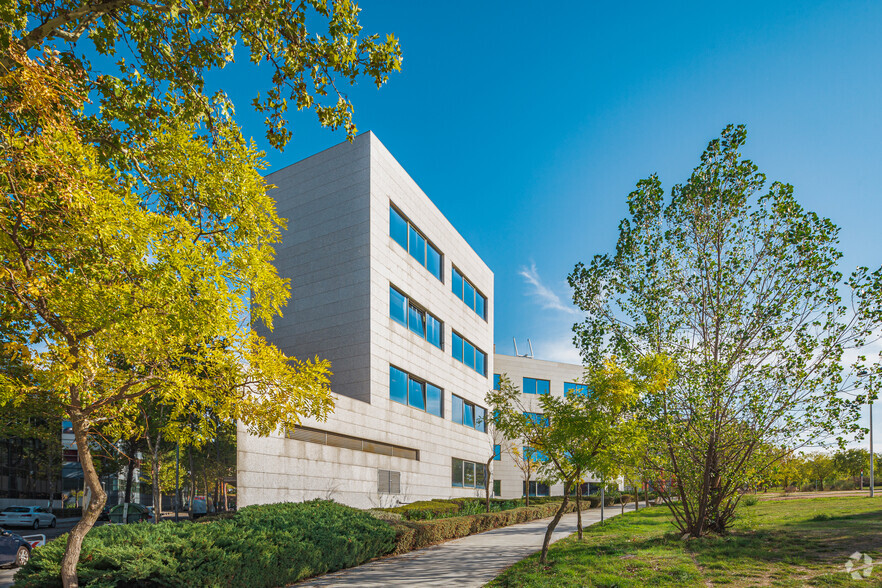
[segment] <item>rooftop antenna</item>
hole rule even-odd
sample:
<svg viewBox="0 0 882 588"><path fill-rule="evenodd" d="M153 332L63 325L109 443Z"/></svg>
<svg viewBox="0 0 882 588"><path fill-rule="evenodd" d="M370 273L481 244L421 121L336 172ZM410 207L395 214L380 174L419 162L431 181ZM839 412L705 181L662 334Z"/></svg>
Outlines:
<svg viewBox="0 0 882 588"><path fill-rule="evenodd" d="M534 355L531 341L528 337L528 343L530 350L529 357L532 358L533 358Z"/></svg>
<svg viewBox="0 0 882 588"><path fill-rule="evenodd" d="M517 338L513 337L514 348L515 352L515 356L519 356L516 340L516 339Z"/></svg>
<svg viewBox="0 0 882 588"><path fill-rule="evenodd" d="M515 352L515 356L520 357L529 358L533 358L533 354L532 343L528 337L528 344L530 348L530 352L522 355L519 353L515 337L513 337L513 340Z"/></svg>

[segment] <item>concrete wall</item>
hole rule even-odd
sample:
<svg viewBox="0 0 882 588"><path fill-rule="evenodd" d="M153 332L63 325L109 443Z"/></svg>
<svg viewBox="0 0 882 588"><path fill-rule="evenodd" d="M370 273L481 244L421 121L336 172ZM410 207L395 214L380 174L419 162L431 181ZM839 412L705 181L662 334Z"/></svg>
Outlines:
<svg viewBox="0 0 882 588"><path fill-rule="evenodd" d="M304 420L304 426L418 450L419 461L289 439L280 433L265 439L254 438L241 429L238 436L238 505L328 497L360 508L432 498L481 495L484 491L451 486L451 458L484 463L493 451L488 435L451 421L453 393L485 408L484 395L492 387L493 273L372 133L364 133L352 144L344 143L270 175L269 180L280 187L273 194L279 201L280 213L289 217L289 229L276 261L282 274L292 279L292 302L273 333L263 333L288 353L301 357L321 356L332 360L331 384L337 407L326 423ZM443 417L389 400L390 363L443 389ZM389 204L394 204L420 232L442 252L442 283L389 236ZM389 303L390 284L443 321L443 349L439 349L390 318ZM487 321L479 316L452 293L451 271L454 264L487 298ZM487 354L487 374L483 376L452 357L451 340L454 329ZM377 469L401 471L401 493L378 495Z"/></svg>

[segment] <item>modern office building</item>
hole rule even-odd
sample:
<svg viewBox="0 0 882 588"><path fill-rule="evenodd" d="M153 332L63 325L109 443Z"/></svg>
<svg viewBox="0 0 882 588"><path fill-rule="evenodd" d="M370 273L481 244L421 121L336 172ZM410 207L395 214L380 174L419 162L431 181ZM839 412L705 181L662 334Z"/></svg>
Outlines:
<svg viewBox="0 0 882 588"><path fill-rule="evenodd" d="M265 438L252 437L240 430L238 437L238 505L326 498L363 508L440 497L470 496L484 492L484 464L494 449L484 426L484 398L493 381L493 273L372 133L368 132L269 175L279 214L289 222L275 261L281 275L291 279L292 295L284 315L276 321L274 331L261 333L286 353L299 358L320 357L332 361L331 385L336 407L326 422L306 419L302 427Z"/></svg>
<svg viewBox="0 0 882 588"><path fill-rule="evenodd" d="M494 385L500 375L505 374L513 385L521 389L521 402L525 410L538 416L542 411L540 400L542 395L564 396L572 391L585 388L579 382L583 373L583 367L579 365L540 360L525 356L510 356L497 353L494 356ZM507 498L523 496L526 491L525 476L512 455L510 448L523 454L525 447L520 440L504 440L496 450L493 465L494 494ZM563 484L550 485L535 477L530 483L529 491L531 496L563 495ZM591 493L601 481L589 473L586 477L583 494Z"/></svg>

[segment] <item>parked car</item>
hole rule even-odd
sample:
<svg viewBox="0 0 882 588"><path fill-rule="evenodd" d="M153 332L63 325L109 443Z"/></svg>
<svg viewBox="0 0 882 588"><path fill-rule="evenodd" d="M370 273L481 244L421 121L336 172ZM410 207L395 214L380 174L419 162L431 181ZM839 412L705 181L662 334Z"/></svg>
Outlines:
<svg viewBox="0 0 882 588"><path fill-rule="evenodd" d="M111 507L112 506L106 505L105 505L102 510L102 511L99 515L97 521L109 521L109 515Z"/></svg>
<svg viewBox="0 0 882 588"><path fill-rule="evenodd" d="M20 536L12 533L4 529L0 528L0 565L5 565L24 566L29 560L31 548L29 543Z"/></svg>
<svg viewBox="0 0 882 588"><path fill-rule="evenodd" d="M152 515L148 507L134 503L124 503L112 507L109 512L109 519L111 523L120 524L134 523L148 521L152 520Z"/></svg>
<svg viewBox="0 0 882 588"><path fill-rule="evenodd" d="M44 526L54 528L57 523L56 517L52 513L47 507L29 506L11 506L0 511L0 527L6 527L21 526L36 529Z"/></svg>

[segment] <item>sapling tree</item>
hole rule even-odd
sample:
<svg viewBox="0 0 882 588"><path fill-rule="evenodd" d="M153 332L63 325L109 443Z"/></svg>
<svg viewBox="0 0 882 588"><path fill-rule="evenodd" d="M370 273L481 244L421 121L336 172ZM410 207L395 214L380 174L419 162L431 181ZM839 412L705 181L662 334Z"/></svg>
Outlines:
<svg viewBox="0 0 882 588"><path fill-rule="evenodd" d="M861 349L876 337L882 309L880 274L861 267L844 280L839 272L838 228L828 219L800 207L789 184L767 181L756 165L739 154L747 136L744 126L726 126L721 137L710 142L689 179L666 194L656 175L640 181L628 198L629 215L620 224L615 254L598 254L586 265L579 262L569 277L576 305L587 314L584 322L574 327L575 339L587 364L597 365L610 354L629 366L651 354L665 354L673 363L675 375L667 386L643 397L643 415L653 446L646 453L654 478L673 482L659 488L682 532L697 537L709 531L722 532L732 523L741 488L786 453L758 458L759 447L796 447L858 432L858 411L868 394L849 397L839 393L854 382L842 360L845 349ZM850 308L840 296L847 292Z"/></svg>

